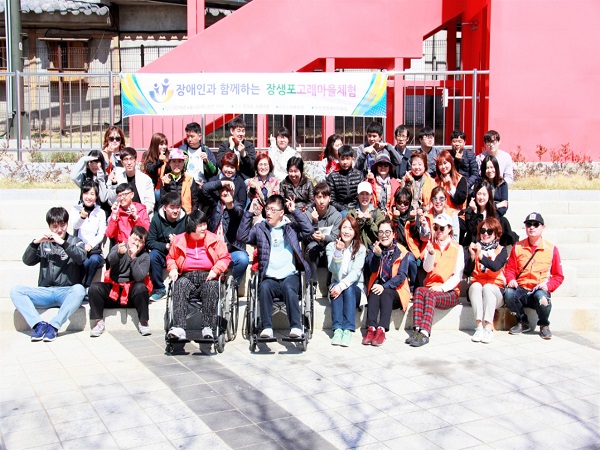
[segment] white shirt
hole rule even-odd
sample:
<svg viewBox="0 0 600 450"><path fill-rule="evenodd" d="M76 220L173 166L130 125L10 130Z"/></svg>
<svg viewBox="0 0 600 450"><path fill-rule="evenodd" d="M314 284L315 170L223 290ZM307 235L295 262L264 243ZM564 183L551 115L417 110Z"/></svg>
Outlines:
<svg viewBox="0 0 600 450"><path fill-rule="evenodd" d="M499 149L496 153L496 155L494 155L498 162L500 172L505 182L509 185L514 181L513 166L512 156L508 153ZM483 160L489 153L486 151L477 156L477 161L481 171L481 164Z"/></svg>

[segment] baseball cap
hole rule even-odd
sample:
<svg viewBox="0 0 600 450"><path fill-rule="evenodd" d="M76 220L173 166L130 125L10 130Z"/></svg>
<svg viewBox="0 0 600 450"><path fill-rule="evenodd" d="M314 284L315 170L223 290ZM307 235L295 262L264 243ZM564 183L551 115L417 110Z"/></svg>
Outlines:
<svg viewBox="0 0 600 450"><path fill-rule="evenodd" d="M543 225L544 225L544 220L541 214L540 214L536 212L531 212L533 213L528 214L524 221L524 223L530 221L534 221L538 222Z"/></svg>
<svg viewBox="0 0 600 450"><path fill-rule="evenodd" d="M450 217L446 214L442 213L443 214L439 214L434 217L433 222L435 224L437 224L443 227L450 225L451 225L451 221Z"/></svg>
<svg viewBox="0 0 600 450"><path fill-rule="evenodd" d="M373 193L371 184L369 182L363 181L364 182L360 182L357 187L357 193L367 192L367 193L372 195L372 193Z"/></svg>

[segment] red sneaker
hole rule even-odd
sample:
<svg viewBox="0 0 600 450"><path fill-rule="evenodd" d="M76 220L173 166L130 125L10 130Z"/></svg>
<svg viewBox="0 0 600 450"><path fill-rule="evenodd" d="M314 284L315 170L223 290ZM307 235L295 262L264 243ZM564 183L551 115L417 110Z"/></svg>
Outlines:
<svg viewBox="0 0 600 450"><path fill-rule="evenodd" d="M383 328L379 326L375 332L375 335L372 341L371 345L376 346L381 346L385 340L385 332Z"/></svg>
<svg viewBox="0 0 600 450"><path fill-rule="evenodd" d="M375 334L376 331L374 327L371 326L367 328L367 332L362 341L362 345L372 345Z"/></svg>

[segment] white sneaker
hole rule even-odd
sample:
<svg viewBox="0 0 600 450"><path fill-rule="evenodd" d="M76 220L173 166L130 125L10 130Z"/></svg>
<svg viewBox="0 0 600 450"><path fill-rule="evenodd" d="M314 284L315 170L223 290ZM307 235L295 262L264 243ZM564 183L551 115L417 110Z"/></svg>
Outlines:
<svg viewBox="0 0 600 450"><path fill-rule="evenodd" d="M302 337L303 333L301 329L297 328L293 328L290 330L289 337L292 338L298 338Z"/></svg>
<svg viewBox="0 0 600 450"><path fill-rule="evenodd" d="M261 339L262 338L273 338L273 329L271 328L264 328L260 334Z"/></svg>
<svg viewBox="0 0 600 450"><path fill-rule="evenodd" d="M474 334L471 340L474 342L481 342L484 335L484 328L482 327L477 327Z"/></svg>
<svg viewBox="0 0 600 450"><path fill-rule="evenodd" d="M98 320L95 325L90 332L90 336L93 337L99 337L105 330L105 324L103 320Z"/></svg>
<svg viewBox="0 0 600 450"><path fill-rule="evenodd" d="M214 337L212 329L209 327L204 327L202 330L202 335L204 339L214 339Z"/></svg>
<svg viewBox="0 0 600 450"><path fill-rule="evenodd" d="M488 343L492 342L492 341L494 337L493 330L491 329L487 329L487 327L484 331L483 337L481 338L481 342L484 343L488 344Z"/></svg>
<svg viewBox="0 0 600 450"><path fill-rule="evenodd" d="M152 334L149 324L144 325L143 326L141 322L139 325L139 331L142 336L148 336Z"/></svg>
<svg viewBox="0 0 600 450"><path fill-rule="evenodd" d="M182 340L186 340L186 332L183 328L175 327L174 327L169 330L168 335L169 338L174 339Z"/></svg>

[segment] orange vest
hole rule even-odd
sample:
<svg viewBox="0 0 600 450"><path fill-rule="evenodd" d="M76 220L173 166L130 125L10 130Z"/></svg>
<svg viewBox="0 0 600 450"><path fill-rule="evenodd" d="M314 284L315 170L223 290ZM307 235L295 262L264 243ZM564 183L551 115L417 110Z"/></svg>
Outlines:
<svg viewBox="0 0 600 450"><path fill-rule="evenodd" d="M407 244L409 249L413 254L417 260L423 260L425 248L427 244L427 241L421 241L419 237L413 238L410 234L410 230L411 222L407 221L405 225L405 236Z"/></svg>
<svg viewBox="0 0 600 450"><path fill-rule="evenodd" d="M425 206L430 204L431 200L431 194L432 190L436 187L436 183L434 179L426 172L423 176L425 179L421 192L422 196L422 205ZM414 196L414 189L413 194Z"/></svg>
<svg viewBox="0 0 600 450"><path fill-rule="evenodd" d="M446 189L443 183L438 183L438 185L443 187L446 191L446 206L450 208L459 211L465 208L466 206L466 201L459 205L452 202L450 198L450 194ZM459 174L457 180L457 184L463 176Z"/></svg>
<svg viewBox="0 0 600 450"><path fill-rule="evenodd" d="M403 311L406 311L410 300L409 277L408 279L408 273L405 281L396 290L399 296ZM395 260L392 265L392 277L397 276L399 268L402 261L408 253L407 249L400 244L396 245L400 249L401 253L400 257ZM367 292L371 292L370 291L373 285L377 279L380 273L381 269L381 263L378 270L376 273L372 273L369 280Z"/></svg>
<svg viewBox="0 0 600 450"><path fill-rule="evenodd" d="M477 282L482 285L489 284L493 284L501 288L504 288L506 284L506 280L505 278L503 269L495 272L490 270L486 268L484 272L481 271L480 264L479 260L476 260L474 269L471 276L471 282ZM503 248L500 244L494 251L495 254L493 260L499 255Z"/></svg>
<svg viewBox="0 0 600 450"><path fill-rule="evenodd" d="M554 250L554 245L543 239L537 248L535 255L522 273L518 276L517 281L518 285L528 290L532 289L539 284L549 280ZM527 238L515 244L512 251L514 252L517 259L517 275L523 268L532 255L532 249Z"/></svg>
<svg viewBox="0 0 600 450"><path fill-rule="evenodd" d="M424 281L424 286L428 288L441 285L454 274L454 269L456 264L457 258L463 258L463 251L461 246L451 239L450 243L443 253L436 242L434 245L435 253L435 260L433 269L428 274ZM460 281L453 289L460 296Z"/></svg>
<svg viewBox="0 0 600 450"><path fill-rule="evenodd" d="M192 176L186 173L182 175L184 177L182 182L181 193L181 197L182 207L188 215L192 213L191 183L195 182Z"/></svg>

